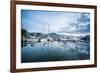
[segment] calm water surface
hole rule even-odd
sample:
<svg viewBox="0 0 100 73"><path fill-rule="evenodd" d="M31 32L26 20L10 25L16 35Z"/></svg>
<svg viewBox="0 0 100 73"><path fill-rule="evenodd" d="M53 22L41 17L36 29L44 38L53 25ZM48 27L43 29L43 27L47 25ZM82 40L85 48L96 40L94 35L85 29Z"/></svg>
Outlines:
<svg viewBox="0 0 100 73"><path fill-rule="evenodd" d="M40 62L55 61L62 61L67 60L65 61L70 60L86 60L90 58L90 44L86 42L72 42L70 41L64 42L52 41L54 42L49 42L33 43L31 42L30 44L28 41L28 45L26 42L26 45L22 47L21 52L21 61L22 63L33 62Z"/></svg>

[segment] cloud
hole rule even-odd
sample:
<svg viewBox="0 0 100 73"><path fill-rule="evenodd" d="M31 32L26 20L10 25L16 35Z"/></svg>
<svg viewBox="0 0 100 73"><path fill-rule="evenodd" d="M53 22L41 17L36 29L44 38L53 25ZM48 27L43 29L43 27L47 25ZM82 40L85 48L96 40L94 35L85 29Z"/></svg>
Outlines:
<svg viewBox="0 0 100 73"><path fill-rule="evenodd" d="M59 12L53 11L46 11L30 10L23 10L21 11L21 15L22 21L21 19L22 27L23 28L24 28L28 30L30 32L42 32L47 33L49 29L49 32L53 32L68 33L85 33L90 32L90 14L88 13L70 12L60 11Z"/></svg>
<svg viewBox="0 0 100 73"><path fill-rule="evenodd" d="M67 33L89 33L90 31L90 14L88 13L79 13L79 16L78 16L74 14L74 18L72 19L69 18L70 22L65 22L67 23L66 26L62 28L59 32L62 33L60 32Z"/></svg>

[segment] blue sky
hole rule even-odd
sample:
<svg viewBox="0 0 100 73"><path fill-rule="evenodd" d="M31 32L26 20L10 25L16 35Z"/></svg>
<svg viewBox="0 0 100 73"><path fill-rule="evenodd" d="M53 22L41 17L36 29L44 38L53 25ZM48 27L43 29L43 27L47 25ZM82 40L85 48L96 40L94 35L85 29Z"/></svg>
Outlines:
<svg viewBox="0 0 100 73"><path fill-rule="evenodd" d="M51 33L55 32L56 33L89 33L90 31L90 14L88 13L82 13L72 12L58 11L59 12L53 11L45 11L29 10L21 10L21 27L25 29L29 32L38 32L49 33L47 32Z"/></svg>

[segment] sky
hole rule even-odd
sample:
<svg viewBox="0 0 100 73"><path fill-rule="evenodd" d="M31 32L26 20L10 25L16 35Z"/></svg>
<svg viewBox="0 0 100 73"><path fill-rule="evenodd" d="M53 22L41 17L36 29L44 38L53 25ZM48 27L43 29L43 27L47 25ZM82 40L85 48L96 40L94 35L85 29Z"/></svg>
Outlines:
<svg viewBox="0 0 100 73"><path fill-rule="evenodd" d="M58 12L54 11L46 11L40 10L42 11L36 10L21 10L21 28L25 29L29 32L34 32L49 33L78 33L76 34L80 33L78 34L85 33L89 33L90 31L90 14L88 13L71 12L63 11L56 11Z"/></svg>

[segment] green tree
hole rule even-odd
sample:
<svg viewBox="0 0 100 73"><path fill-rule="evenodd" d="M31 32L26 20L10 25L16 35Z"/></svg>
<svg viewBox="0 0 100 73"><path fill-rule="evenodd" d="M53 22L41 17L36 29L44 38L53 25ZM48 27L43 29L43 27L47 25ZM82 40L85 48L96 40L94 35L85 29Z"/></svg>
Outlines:
<svg viewBox="0 0 100 73"><path fill-rule="evenodd" d="M28 35L28 33L26 29L21 29L21 35L25 37L26 39Z"/></svg>

